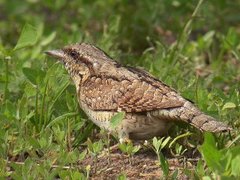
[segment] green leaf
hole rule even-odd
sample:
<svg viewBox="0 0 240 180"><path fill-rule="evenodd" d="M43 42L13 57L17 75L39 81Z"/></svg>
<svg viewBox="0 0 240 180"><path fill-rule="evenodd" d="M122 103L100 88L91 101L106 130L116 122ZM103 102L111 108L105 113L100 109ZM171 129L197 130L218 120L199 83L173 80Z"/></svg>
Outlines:
<svg viewBox="0 0 240 180"><path fill-rule="evenodd" d="M232 168L231 166L232 171L232 175L237 176L235 177L239 177L240 175L240 155L237 156L233 159L231 165L232 163Z"/></svg>
<svg viewBox="0 0 240 180"><path fill-rule="evenodd" d="M119 180L126 180L127 178L128 177L124 174L120 174L117 178Z"/></svg>
<svg viewBox="0 0 240 180"><path fill-rule="evenodd" d="M203 37L203 39L205 42L212 41L214 34L215 36L215 31L212 30L212 31L207 32Z"/></svg>
<svg viewBox="0 0 240 180"><path fill-rule="evenodd" d="M125 143L120 143L118 146L118 147L123 153L127 153L127 144Z"/></svg>
<svg viewBox="0 0 240 180"><path fill-rule="evenodd" d="M169 173L169 166L168 162L161 152L159 152L160 156L160 158L161 166L165 176L167 177Z"/></svg>
<svg viewBox="0 0 240 180"><path fill-rule="evenodd" d="M61 86L56 87L56 92L54 97L53 98L51 103L49 107L49 111L52 111L53 107L59 98L65 90L69 85L70 83L68 78L63 78L61 82Z"/></svg>
<svg viewBox="0 0 240 180"><path fill-rule="evenodd" d="M78 158L80 161L84 159L85 158L87 154L87 150L85 149L84 151L79 154L79 158Z"/></svg>
<svg viewBox="0 0 240 180"><path fill-rule="evenodd" d="M176 169L172 174L172 180L177 180L178 178L178 169Z"/></svg>
<svg viewBox="0 0 240 180"><path fill-rule="evenodd" d="M110 123L111 128L114 129L121 123L125 115L125 112L120 112L118 113L111 118Z"/></svg>
<svg viewBox="0 0 240 180"><path fill-rule="evenodd" d="M77 171L73 172L73 173L71 177L71 179L75 180L82 179L87 179L84 175L84 174ZM67 178L66 177L66 179L67 179Z"/></svg>
<svg viewBox="0 0 240 180"><path fill-rule="evenodd" d="M32 46L32 45L36 44L37 41L39 36L38 37L38 32L37 28L29 24L25 24L19 38L17 43L14 49L15 50L17 50L28 46Z"/></svg>
<svg viewBox="0 0 240 180"><path fill-rule="evenodd" d="M163 149L169 141L170 141L171 137L167 137L161 144L161 149Z"/></svg>
<svg viewBox="0 0 240 180"><path fill-rule="evenodd" d="M24 68L22 69L23 73L32 84L36 85L39 81L43 79L45 75L45 72L44 71L30 68Z"/></svg>
<svg viewBox="0 0 240 180"><path fill-rule="evenodd" d="M169 143L169 148L173 147L172 146L178 139L192 135L192 133L188 132L183 134L182 134L173 139L173 141L171 141L170 145Z"/></svg>
<svg viewBox="0 0 240 180"><path fill-rule="evenodd" d="M55 124L60 122L64 119L68 118L73 117L79 114L78 112L70 112L72 113L67 113L60 116L59 116L51 121L47 126L47 128L48 128Z"/></svg>
<svg viewBox="0 0 240 180"><path fill-rule="evenodd" d="M159 141L155 136L153 139L153 145L156 151L158 152L160 148L160 146L162 142L161 138Z"/></svg>
<svg viewBox="0 0 240 180"><path fill-rule="evenodd" d="M207 132L207 133L204 134L204 141L203 145L199 148L200 151L203 156L204 160L205 160L207 165L214 171L221 172L223 172L223 168L220 162L221 158L223 154L216 148L216 143L214 138L212 134Z"/></svg>
<svg viewBox="0 0 240 180"><path fill-rule="evenodd" d="M201 158L197 163L197 165L195 169L196 172L200 180L205 174L204 168L203 164L203 160Z"/></svg>
<svg viewBox="0 0 240 180"><path fill-rule="evenodd" d="M97 154L103 149L103 143L100 139L98 142L94 142L92 146L93 150L94 153Z"/></svg>
<svg viewBox="0 0 240 180"><path fill-rule="evenodd" d="M37 73L34 69L28 68L24 68L22 69L23 73L32 84L36 85L36 81Z"/></svg>
<svg viewBox="0 0 240 180"><path fill-rule="evenodd" d="M56 32L54 32L56 31L52 32L49 36L44 39L43 40L41 43L42 46L46 46L47 45L51 42L53 41L56 36Z"/></svg>
<svg viewBox="0 0 240 180"><path fill-rule="evenodd" d="M80 134L77 134L75 139L73 143L73 146L76 147L78 146L86 140L90 135L90 132L91 134L93 127L94 129L94 125L93 123L89 123L84 129L84 131L79 133Z"/></svg>
<svg viewBox="0 0 240 180"><path fill-rule="evenodd" d="M235 104L231 102L226 102L228 103L225 103L222 109L222 110L229 109L236 108L236 105Z"/></svg>
<svg viewBox="0 0 240 180"><path fill-rule="evenodd" d="M212 178L208 176L205 176L201 179L204 180L212 180Z"/></svg>
<svg viewBox="0 0 240 180"><path fill-rule="evenodd" d="M141 146L139 145L135 146L134 145L132 152L132 154L134 154L138 152L140 150Z"/></svg>

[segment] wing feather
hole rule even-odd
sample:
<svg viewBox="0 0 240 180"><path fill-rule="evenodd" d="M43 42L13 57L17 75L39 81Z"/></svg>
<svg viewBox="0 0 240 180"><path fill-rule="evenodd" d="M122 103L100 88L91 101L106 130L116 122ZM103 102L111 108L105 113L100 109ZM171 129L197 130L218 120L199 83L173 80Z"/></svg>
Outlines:
<svg viewBox="0 0 240 180"><path fill-rule="evenodd" d="M171 108L183 106L183 102L179 97L175 90L174 90L169 87L145 72L141 72L140 70L132 69L130 70L139 76L137 78L129 80L127 78L123 79L117 79L113 77L108 77L104 76L100 77L94 76L89 77L82 86L81 89L80 99L86 104L93 110L100 111L100 110L111 111L139 112L144 112L153 110Z"/></svg>

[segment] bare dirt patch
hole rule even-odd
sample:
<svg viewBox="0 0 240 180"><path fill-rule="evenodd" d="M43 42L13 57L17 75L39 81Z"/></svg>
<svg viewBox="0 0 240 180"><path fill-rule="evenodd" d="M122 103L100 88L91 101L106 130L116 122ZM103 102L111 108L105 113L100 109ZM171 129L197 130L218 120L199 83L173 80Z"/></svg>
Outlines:
<svg viewBox="0 0 240 180"><path fill-rule="evenodd" d="M140 152L131 157L120 152L114 152L109 155L100 155L98 158L88 157L83 161L81 162L80 166L85 166L90 165L91 167L90 175L91 179L115 179L121 174L125 174L127 177L127 179L160 179L164 178L164 174L160 167L158 162L157 157L154 152L150 151L140 151ZM177 179L190 179L183 173L183 169L187 169L193 172L195 168L198 159L197 157L193 158L178 158L169 157L168 160L171 175L175 170L178 170L178 174Z"/></svg>

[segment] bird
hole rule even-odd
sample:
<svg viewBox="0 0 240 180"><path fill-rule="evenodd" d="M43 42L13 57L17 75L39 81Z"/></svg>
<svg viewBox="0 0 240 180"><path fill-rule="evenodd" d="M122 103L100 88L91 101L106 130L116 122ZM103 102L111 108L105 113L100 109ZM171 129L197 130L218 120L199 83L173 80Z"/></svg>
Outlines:
<svg viewBox="0 0 240 180"><path fill-rule="evenodd" d="M86 114L91 121L98 126L111 132L116 132L120 141L135 140L147 140L157 136L163 136L175 122L180 121L191 125L203 132L207 131L213 133L230 131L232 128L227 125L204 113L191 101L183 97L174 89L169 86L146 71L139 68L125 66L113 59L102 50L91 44L82 42L68 45L60 49L45 51L46 54L55 58L63 63L76 87L77 96L80 107ZM123 119L114 130L111 125L111 118L120 112L124 113Z"/></svg>

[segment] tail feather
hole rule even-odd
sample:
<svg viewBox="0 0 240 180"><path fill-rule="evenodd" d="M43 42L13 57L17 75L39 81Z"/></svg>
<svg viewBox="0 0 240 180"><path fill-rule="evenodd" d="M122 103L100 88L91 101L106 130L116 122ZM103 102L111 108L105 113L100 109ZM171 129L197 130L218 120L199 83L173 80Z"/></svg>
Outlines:
<svg viewBox="0 0 240 180"><path fill-rule="evenodd" d="M226 123L221 122L210 116L205 114L202 112L190 102L186 101L182 107L163 109L155 111L150 112L150 115L153 116L157 117L160 119L165 119L169 121L173 120L178 121L183 121L190 124L194 126L202 131L214 132L215 133L220 132L224 132L232 130L232 128L225 124Z"/></svg>
<svg viewBox="0 0 240 180"><path fill-rule="evenodd" d="M193 117L190 121L190 125L191 124L202 131L215 132L224 132L232 130L232 128L231 128L227 125L222 122L217 121L216 119L210 116L206 115L203 113Z"/></svg>

